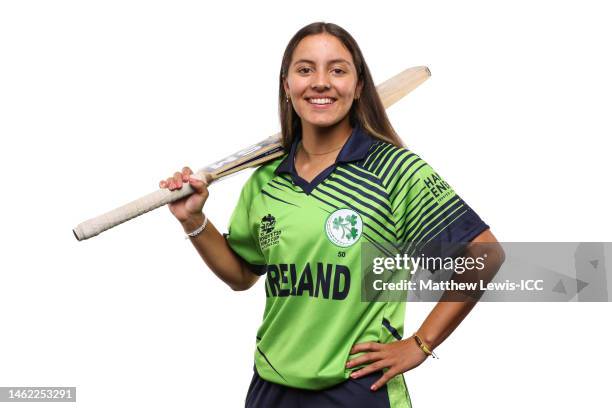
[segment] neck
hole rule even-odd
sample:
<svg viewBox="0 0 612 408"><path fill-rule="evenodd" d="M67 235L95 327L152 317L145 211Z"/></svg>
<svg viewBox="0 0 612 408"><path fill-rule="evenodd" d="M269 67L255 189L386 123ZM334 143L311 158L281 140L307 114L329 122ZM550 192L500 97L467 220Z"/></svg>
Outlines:
<svg viewBox="0 0 612 408"><path fill-rule="evenodd" d="M302 122L302 146L307 156L312 155L314 156L334 152L337 154L341 148L348 139L352 131L348 118L346 118L336 124L328 127L320 127Z"/></svg>

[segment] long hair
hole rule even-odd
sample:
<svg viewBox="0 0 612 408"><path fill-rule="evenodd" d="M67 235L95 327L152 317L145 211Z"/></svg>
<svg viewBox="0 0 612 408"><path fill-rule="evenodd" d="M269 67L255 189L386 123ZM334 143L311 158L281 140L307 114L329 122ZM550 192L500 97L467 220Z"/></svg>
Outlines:
<svg viewBox="0 0 612 408"><path fill-rule="evenodd" d="M351 35L341 27L333 23L315 22L300 29L290 40L283 55L279 79L279 112L282 134L282 142L285 149L289 149L295 137L301 130L301 120L291 103L286 103L283 83L287 76L294 50L302 39L310 35L325 33L335 36L349 51L352 56L357 72L358 80L362 82L362 90L359 98L353 102L348 114L350 123L353 127L359 124L371 135L380 140L390 143L399 147L403 146L402 141L393 128L387 116L383 105L378 94L367 64L357 43Z"/></svg>

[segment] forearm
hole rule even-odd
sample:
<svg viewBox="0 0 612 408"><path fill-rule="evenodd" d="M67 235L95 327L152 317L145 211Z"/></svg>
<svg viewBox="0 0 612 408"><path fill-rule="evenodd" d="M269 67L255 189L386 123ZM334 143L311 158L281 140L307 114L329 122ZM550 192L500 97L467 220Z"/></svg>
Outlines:
<svg viewBox="0 0 612 408"><path fill-rule="evenodd" d="M459 325L474 307L482 295L482 291L474 291L463 293L452 290L447 290L419 328L417 332L422 339L434 349L445 340ZM454 273L451 279L457 282L477 282L481 279L485 284L492 280L504 261L504 253L498 243L486 243L482 242L467 247L464 256L474 258L481 256L486 252L488 257L483 271L469 270L461 274Z"/></svg>
<svg viewBox="0 0 612 408"><path fill-rule="evenodd" d="M229 246L226 240L222 235L209 220L205 229L195 237L191 237L190 240L197 251L206 264L217 276L234 290L245 290L251 287L257 281L258 276L251 272L245 263ZM193 231L203 224L204 219L203 215L199 214L186 221L181 223L185 232L189 232Z"/></svg>
<svg viewBox="0 0 612 408"><path fill-rule="evenodd" d="M476 303L476 301L470 300L463 302L438 302L417 331L417 332L424 342L431 346L433 350L446 339L469 313Z"/></svg>

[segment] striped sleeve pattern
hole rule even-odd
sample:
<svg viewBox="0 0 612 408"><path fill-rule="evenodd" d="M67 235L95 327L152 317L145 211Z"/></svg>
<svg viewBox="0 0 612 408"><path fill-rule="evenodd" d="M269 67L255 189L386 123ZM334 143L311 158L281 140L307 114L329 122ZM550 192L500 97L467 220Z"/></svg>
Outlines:
<svg viewBox="0 0 612 408"><path fill-rule="evenodd" d="M376 177L388 197L390 216L395 227L393 232L397 242L401 243L403 252L421 252L428 256L451 256L457 249L451 244L469 242L481 232L489 228L481 219L441 177L434 169L416 154L407 149L401 148L382 142L377 142L372 147L371 152L362 164L363 169Z"/></svg>

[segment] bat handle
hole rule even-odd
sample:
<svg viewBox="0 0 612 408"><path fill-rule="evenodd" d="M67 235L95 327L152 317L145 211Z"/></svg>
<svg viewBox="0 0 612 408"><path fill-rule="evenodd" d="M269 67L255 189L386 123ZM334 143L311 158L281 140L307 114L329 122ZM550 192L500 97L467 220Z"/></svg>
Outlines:
<svg viewBox="0 0 612 408"><path fill-rule="evenodd" d="M131 219L162 206L180 199L195 192L189 183L184 183L181 189L171 191L167 189L160 189L115 209L83 222L73 229L73 233L77 240L81 241L95 236L107 230ZM204 175L199 173L195 176L207 181L208 185L211 181L209 175Z"/></svg>

